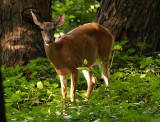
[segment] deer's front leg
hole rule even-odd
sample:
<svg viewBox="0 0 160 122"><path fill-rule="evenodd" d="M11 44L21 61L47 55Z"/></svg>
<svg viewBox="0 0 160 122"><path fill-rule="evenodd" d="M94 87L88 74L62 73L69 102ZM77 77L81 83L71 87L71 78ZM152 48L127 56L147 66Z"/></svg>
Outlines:
<svg viewBox="0 0 160 122"><path fill-rule="evenodd" d="M62 94L62 98L65 99L67 96L67 76L58 75L60 76L61 86ZM63 101L64 106L66 106L66 100L64 100Z"/></svg>
<svg viewBox="0 0 160 122"><path fill-rule="evenodd" d="M70 91L71 102L75 102L75 96L77 84L78 75L78 71L77 70L71 73L71 93Z"/></svg>

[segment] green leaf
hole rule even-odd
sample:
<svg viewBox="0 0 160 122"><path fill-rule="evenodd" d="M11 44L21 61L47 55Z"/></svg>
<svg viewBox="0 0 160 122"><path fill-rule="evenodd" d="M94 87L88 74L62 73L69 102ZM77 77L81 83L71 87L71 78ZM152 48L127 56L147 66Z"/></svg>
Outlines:
<svg viewBox="0 0 160 122"><path fill-rule="evenodd" d="M52 88L55 89L59 86L57 85L59 84L55 83L50 86L54 87Z"/></svg>
<svg viewBox="0 0 160 122"><path fill-rule="evenodd" d="M42 106L41 108L41 106L37 106L32 109L32 113L41 113Z"/></svg>
<svg viewBox="0 0 160 122"><path fill-rule="evenodd" d="M160 64L160 59L155 59L155 61L159 66Z"/></svg>
<svg viewBox="0 0 160 122"><path fill-rule="evenodd" d="M146 74L141 74L140 77L142 79L146 78Z"/></svg>
<svg viewBox="0 0 160 122"><path fill-rule="evenodd" d="M32 77L38 74L38 72L36 71L32 73Z"/></svg>
<svg viewBox="0 0 160 122"><path fill-rule="evenodd" d="M122 51L122 46L118 45L115 45L114 48L114 50L118 50Z"/></svg>
<svg viewBox="0 0 160 122"><path fill-rule="evenodd" d="M115 76L118 78L123 78L124 74L123 72L118 72L114 73L114 77Z"/></svg>
<svg viewBox="0 0 160 122"><path fill-rule="evenodd" d="M145 58L141 61L140 62L140 68L142 69L150 65L150 64L154 64L153 58L151 57L147 57L149 58Z"/></svg>
<svg viewBox="0 0 160 122"><path fill-rule="evenodd" d="M91 71L88 67L79 67L76 69L80 70L84 70Z"/></svg>
<svg viewBox="0 0 160 122"><path fill-rule="evenodd" d="M102 60L97 58L96 61L101 62L102 62Z"/></svg>
<svg viewBox="0 0 160 122"><path fill-rule="evenodd" d="M21 94L21 91L19 90L15 92L17 93L15 94Z"/></svg>
<svg viewBox="0 0 160 122"><path fill-rule="evenodd" d="M6 86L14 86L15 85L15 81L19 79L18 77L7 77L5 81L3 81L3 85Z"/></svg>
<svg viewBox="0 0 160 122"><path fill-rule="evenodd" d="M44 81L44 84L49 87L50 87L50 83L48 81Z"/></svg>
<svg viewBox="0 0 160 122"><path fill-rule="evenodd" d="M73 18L77 18L73 15L70 15L69 17L70 19Z"/></svg>
<svg viewBox="0 0 160 122"><path fill-rule="evenodd" d="M84 65L87 65L88 63L87 59L84 59Z"/></svg>
<svg viewBox="0 0 160 122"><path fill-rule="evenodd" d="M47 90L47 94L51 94L53 93L49 90Z"/></svg>
<svg viewBox="0 0 160 122"><path fill-rule="evenodd" d="M71 115L73 118L77 117L77 113L73 111L71 114Z"/></svg>
<svg viewBox="0 0 160 122"><path fill-rule="evenodd" d="M134 53L136 50L132 48L131 48L129 49L128 50L129 53Z"/></svg>
<svg viewBox="0 0 160 122"><path fill-rule="evenodd" d="M119 44L124 45L129 42L127 41L129 40L125 40L123 41Z"/></svg>
<svg viewBox="0 0 160 122"><path fill-rule="evenodd" d="M20 94L18 94L14 93L13 95L12 93L11 100L14 101L21 101L21 99Z"/></svg>
<svg viewBox="0 0 160 122"><path fill-rule="evenodd" d="M6 102L5 107L9 108L8 107L12 106L13 103L7 103Z"/></svg>
<svg viewBox="0 0 160 122"><path fill-rule="evenodd" d="M43 88L43 84L40 80L38 83L37 81L37 87L38 89L42 89Z"/></svg>
<svg viewBox="0 0 160 122"><path fill-rule="evenodd" d="M57 115L61 115L61 112L57 111L54 113Z"/></svg>
<svg viewBox="0 0 160 122"><path fill-rule="evenodd" d="M10 89L12 88L7 88L9 87L5 88L4 93L5 91L5 93L9 98L14 92Z"/></svg>
<svg viewBox="0 0 160 122"><path fill-rule="evenodd" d="M27 108L22 108L21 112L22 111L24 113L29 113L30 110Z"/></svg>

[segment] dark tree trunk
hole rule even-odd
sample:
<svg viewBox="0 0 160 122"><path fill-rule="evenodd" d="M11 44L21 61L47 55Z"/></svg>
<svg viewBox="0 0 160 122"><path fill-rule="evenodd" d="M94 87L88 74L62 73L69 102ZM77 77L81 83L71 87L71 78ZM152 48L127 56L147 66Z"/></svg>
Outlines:
<svg viewBox="0 0 160 122"><path fill-rule="evenodd" d="M97 14L96 22L97 22L110 29L113 34L114 34L115 38L116 41L127 40L131 41L130 42L133 46L137 46L137 42L141 42L143 44L147 44L145 43L152 45L152 49L153 51L158 50L160 51L160 0L131 0L133 1L127 0L101 0L101 5Z"/></svg>
<svg viewBox="0 0 160 122"><path fill-rule="evenodd" d="M5 109L5 108L4 105L5 107L4 102L4 93L2 84L2 80L1 69L0 72L0 121L2 122L6 122Z"/></svg>
<svg viewBox="0 0 160 122"><path fill-rule="evenodd" d="M51 13L50 9L51 5L51 1L49 0L0 0L0 42L1 46L0 50L1 54L1 60L0 64L2 65L4 64L7 66L16 66L17 64L22 65L28 63L28 60L33 59L39 57L44 57L45 55L42 38L40 32L35 25L31 17L30 10L34 11L36 14L40 14L40 15L44 20L49 21L51 20Z"/></svg>

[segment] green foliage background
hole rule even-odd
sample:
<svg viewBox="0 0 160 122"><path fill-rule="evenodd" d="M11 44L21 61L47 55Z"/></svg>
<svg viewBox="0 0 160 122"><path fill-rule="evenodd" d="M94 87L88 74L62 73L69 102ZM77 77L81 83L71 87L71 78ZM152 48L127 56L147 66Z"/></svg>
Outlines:
<svg viewBox="0 0 160 122"><path fill-rule="evenodd" d="M43 58L39 58L30 61L30 63L25 66L8 67L2 66L1 69L3 76L3 85L5 89L5 101L7 121L88 121L93 121L97 122L106 121L143 121L147 122L152 121L156 122L160 120L160 53L156 52L152 53L152 57L141 55L141 52L137 52L129 45L127 40L120 42L115 42L113 49L114 58L110 73L111 82L109 86L110 93L108 93L101 77L101 70L94 68L93 71L98 80L96 87L93 92L90 99L88 101L84 101L87 87L87 84L81 71L79 74L78 86L76 94L76 103L71 103L69 99L70 87L70 81L67 89L68 93L67 102L68 108L65 109L65 115L64 110L62 103L60 83L59 78L54 69L49 62L48 59ZM63 27L58 28L57 33L65 33L78 26L84 23L93 22L95 19L98 3L94 1L90 0L58 0L53 2L52 8L55 9L53 16L55 18L64 11L66 15L66 20ZM84 64L88 63L84 60ZM111 93L111 97L107 96ZM68 81L71 79L68 76Z"/></svg>
<svg viewBox="0 0 160 122"><path fill-rule="evenodd" d="M65 116L64 113L64 109L62 103L60 83L59 78L54 69L49 62L48 59L44 59L40 58L33 60L31 60L29 64L25 66L8 67L2 66L1 70L3 74L3 85L5 88L6 113L8 121L39 121L37 120L46 121L44 120L53 121L99 121L116 121L114 120L123 121L155 121L155 122L160 120L160 53L155 53L153 57L145 57L147 56L140 57L134 53L132 47L125 51L123 51L124 47L126 46L128 41L123 41L120 43L115 43L114 49L115 53L113 64L110 70L110 74L111 82L109 86L110 92L109 94L106 88L100 75L100 69L92 69L98 79L98 82L92 94L90 99L88 101L84 101L87 87L86 82L82 73L83 72L79 72L78 88L76 94L76 103L71 103L69 99L70 87L70 82L68 82L68 87L67 89L68 93L67 102L68 108L65 109ZM112 97L107 97L110 93ZM68 81L71 79L68 77ZM135 54L131 56L131 54Z"/></svg>
<svg viewBox="0 0 160 122"><path fill-rule="evenodd" d="M55 1L56 0L52 1L52 7L51 7L53 10L52 16L54 19L60 15L60 14L65 13L65 21L63 26L57 28L57 31L55 35L58 36L59 34L64 35L62 34L66 33L82 24L87 23L95 22L96 14L98 6L99 8L99 3L95 0L57 0Z"/></svg>

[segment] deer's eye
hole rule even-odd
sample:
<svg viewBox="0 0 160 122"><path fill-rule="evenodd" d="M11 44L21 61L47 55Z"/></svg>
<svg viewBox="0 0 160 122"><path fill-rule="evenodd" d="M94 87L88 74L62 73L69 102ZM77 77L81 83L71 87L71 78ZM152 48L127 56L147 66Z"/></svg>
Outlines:
<svg viewBox="0 0 160 122"><path fill-rule="evenodd" d="M44 29L40 28L40 31L44 31Z"/></svg>

